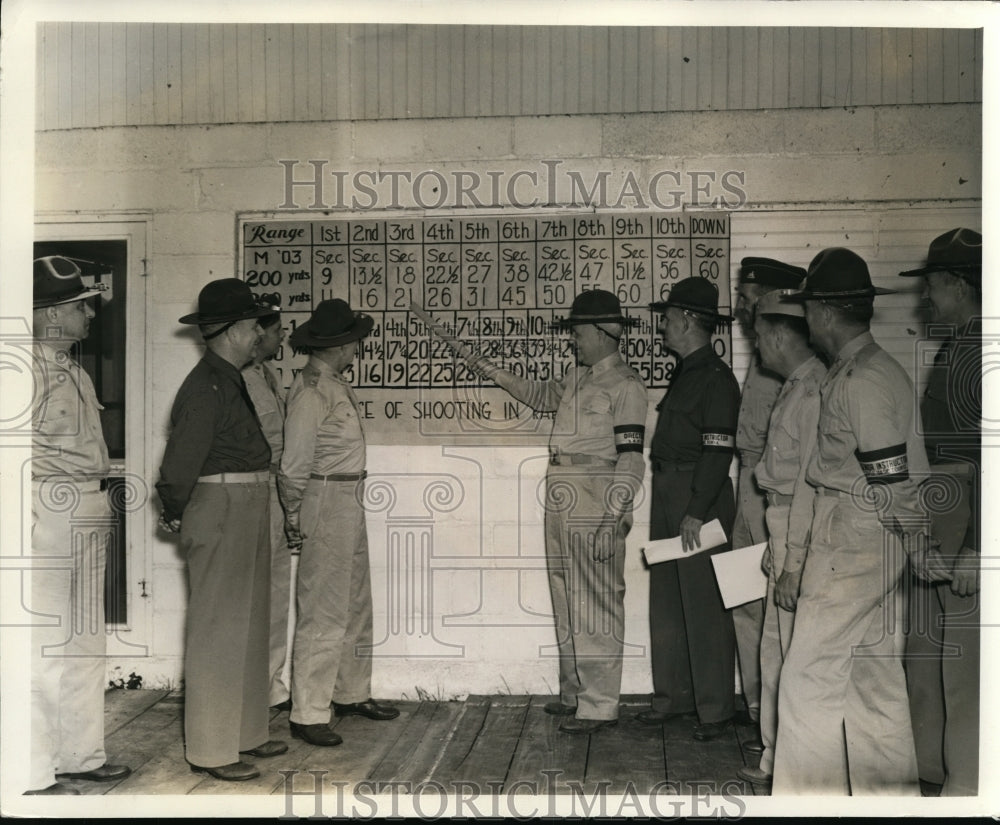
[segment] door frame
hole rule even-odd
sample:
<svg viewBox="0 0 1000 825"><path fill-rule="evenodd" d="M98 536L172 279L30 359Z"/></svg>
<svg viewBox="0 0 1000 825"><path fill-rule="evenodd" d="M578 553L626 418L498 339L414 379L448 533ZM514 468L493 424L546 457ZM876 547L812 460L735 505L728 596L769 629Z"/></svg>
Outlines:
<svg viewBox="0 0 1000 825"><path fill-rule="evenodd" d="M152 603L150 596L152 576L151 537L155 528L149 447L152 442L151 421L152 382L148 378L150 374L150 347L147 339L149 252L151 245L152 214L144 212L86 214L55 212L38 212L35 217L35 241L125 241L127 248L127 270L128 284L125 312L125 399L125 462L113 461L111 475L125 475L138 499L126 496L126 607L127 623L108 625L107 654L109 658L135 658L151 655Z"/></svg>

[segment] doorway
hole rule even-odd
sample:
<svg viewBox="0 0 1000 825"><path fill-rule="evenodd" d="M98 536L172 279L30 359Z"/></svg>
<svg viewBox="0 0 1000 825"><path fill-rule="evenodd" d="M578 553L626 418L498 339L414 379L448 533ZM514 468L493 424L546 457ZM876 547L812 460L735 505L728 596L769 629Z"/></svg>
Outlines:
<svg viewBox="0 0 1000 825"><path fill-rule="evenodd" d="M95 316L89 336L77 345L74 354L91 379L102 407L101 422L111 461L108 490L116 525L108 547L105 577L105 616L109 631L108 653L113 656L118 642L122 643L117 655L135 653L135 646L144 647L150 561L147 557L148 507L142 493L146 488L147 465L145 428L148 385L145 372L146 221L100 222L79 219L62 222L55 220L37 223L34 257L59 254L75 260L86 283L105 283L111 288L94 300Z"/></svg>

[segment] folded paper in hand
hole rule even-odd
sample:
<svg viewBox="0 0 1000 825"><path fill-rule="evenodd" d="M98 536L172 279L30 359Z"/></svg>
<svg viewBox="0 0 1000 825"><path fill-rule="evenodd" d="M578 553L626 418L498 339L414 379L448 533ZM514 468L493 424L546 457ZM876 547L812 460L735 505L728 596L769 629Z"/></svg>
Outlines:
<svg viewBox="0 0 1000 825"><path fill-rule="evenodd" d="M651 541L641 548L647 564L652 564L689 557L726 543L727 538L718 519L714 519L702 526L699 535L700 547L688 552L684 552L681 537Z"/></svg>
<svg viewBox="0 0 1000 825"><path fill-rule="evenodd" d="M725 608L729 609L766 596L768 579L761 567L762 558L767 546L767 542L736 549L714 555L711 559Z"/></svg>

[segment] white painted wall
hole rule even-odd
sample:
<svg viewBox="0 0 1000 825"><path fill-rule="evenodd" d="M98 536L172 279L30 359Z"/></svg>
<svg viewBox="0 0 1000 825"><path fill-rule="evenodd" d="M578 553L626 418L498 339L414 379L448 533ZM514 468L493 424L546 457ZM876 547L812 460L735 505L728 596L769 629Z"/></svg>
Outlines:
<svg viewBox="0 0 1000 825"><path fill-rule="evenodd" d="M882 229L892 226L898 251L873 271L877 280L895 276L890 262L901 255L916 264L931 238L953 225L969 224L981 195L981 108L976 103L922 106L610 116L579 116L241 125L138 127L46 131L37 133L36 203L39 213L81 213L98 216L146 210L151 216L147 334L128 345L148 348L152 384L150 466L128 468L155 484L174 394L201 351L176 319L191 310L199 290L207 281L236 274L237 214L275 211L284 198L282 159L328 159L330 169L424 171L535 170L545 179L540 159L558 159L587 178L611 169L611 189L631 171L642 181L658 171L742 171L748 202L733 217L732 264L745 254L770 255L767 212L816 209L818 242L809 242L809 220L781 240L789 259L806 263L821 246L830 245L831 210L844 209L861 216L864 243L854 247L878 257ZM543 563L541 516L537 488L545 476L543 448L441 448L414 444L406 448L369 446L369 470L373 477L425 474L447 480L456 499L440 505L431 525L430 602L416 597L414 609L396 609L388 600L387 531L427 515L420 500L400 495L393 510L369 515L377 643L373 691L380 697L453 697L473 693L550 693L557 687L556 664L546 647L554 642ZM151 567L149 658L108 663L140 674L149 688L180 680L185 600L184 567L174 545L150 534L146 548ZM636 547L648 533L648 516L640 503L626 566L627 653L622 692L641 693L651 690L648 659L647 580ZM899 320L915 317L916 296L910 293L894 304ZM734 330L737 375L742 379L748 348ZM411 567L402 568L399 578L419 588ZM899 328L892 315L878 318L887 330ZM569 198L563 179L556 195ZM906 232L910 214L918 230Z"/></svg>

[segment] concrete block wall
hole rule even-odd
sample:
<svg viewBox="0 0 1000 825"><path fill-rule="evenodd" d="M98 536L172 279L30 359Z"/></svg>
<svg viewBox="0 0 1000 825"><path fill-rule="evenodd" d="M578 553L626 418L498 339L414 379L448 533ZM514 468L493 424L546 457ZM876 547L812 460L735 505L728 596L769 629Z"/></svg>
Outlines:
<svg viewBox="0 0 1000 825"><path fill-rule="evenodd" d="M689 172L741 172L746 209L767 209L769 204L813 204L858 208L874 202L975 200L981 197L981 106L969 104L894 107L448 120L108 128L37 133L36 207L39 212L106 215L136 211L150 214L146 334L128 344L148 349L151 387L149 466L129 468L155 483L175 390L202 353L194 338L177 324L208 280L235 274L237 214L277 211L285 197L283 159L325 159L327 171L438 171L452 182L452 172L503 172L505 181L521 169L538 174L530 192L548 194L550 181L558 203L567 205L573 194L569 170L588 182L606 170L608 191L616 194L630 175L642 183L665 169L681 174L680 200L687 205L711 205L691 189ZM545 473L543 448L393 447L369 446L369 472L396 484L395 510L372 505L369 526L375 608L375 694L385 697L428 695L446 699L471 693L552 693L558 684L543 558L541 509L537 492ZM175 684L182 678L184 566L175 546L151 534L141 550L151 559L149 657L113 663L144 675L144 685ZM627 556L625 693L649 692L647 580L637 549L648 534L648 502L640 502ZM419 475L447 480L450 490L426 512L426 501L407 501L405 479ZM742 378L748 347L735 339L736 373ZM403 209L418 205L405 185L399 195ZM715 184L710 197L734 198ZM296 192L301 207L309 206L309 193ZM405 565L391 560L395 541ZM510 206L504 189L494 206ZM420 555L421 540L430 542L430 554Z"/></svg>

